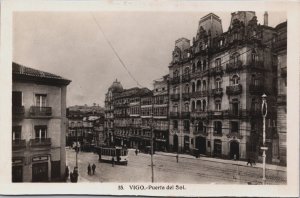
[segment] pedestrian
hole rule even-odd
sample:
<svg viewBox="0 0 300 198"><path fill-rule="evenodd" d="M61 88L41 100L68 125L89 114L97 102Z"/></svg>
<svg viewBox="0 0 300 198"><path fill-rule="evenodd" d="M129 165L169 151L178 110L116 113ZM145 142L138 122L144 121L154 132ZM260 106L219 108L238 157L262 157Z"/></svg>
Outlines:
<svg viewBox="0 0 300 198"><path fill-rule="evenodd" d="M95 173L96 165L94 163L92 166L93 176Z"/></svg>
<svg viewBox="0 0 300 198"><path fill-rule="evenodd" d="M113 156L111 162L112 160L112 167L114 167L114 162L115 164L114 158Z"/></svg>
<svg viewBox="0 0 300 198"><path fill-rule="evenodd" d="M89 163L88 168L88 175L91 175L91 167Z"/></svg>
<svg viewBox="0 0 300 198"><path fill-rule="evenodd" d="M71 171L70 173L70 180L73 184L74 180L73 173Z"/></svg>
<svg viewBox="0 0 300 198"><path fill-rule="evenodd" d="M137 156L138 154L138 150L136 148L135 153Z"/></svg>
<svg viewBox="0 0 300 198"><path fill-rule="evenodd" d="M179 157L177 153L176 158L178 164L178 159Z"/></svg>
<svg viewBox="0 0 300 198"><path fill-rule="evenodd" d="M249 163L250 164L252 168L252 162L250 158L248 158L247 163L247 167Z"/></svg>
<svg viewBox="0 0 300 198"><path fill-rule="evenodd" d="M66 166L65 171L65 181L67 181L69 176L69 170L68 166Z"/></svg>

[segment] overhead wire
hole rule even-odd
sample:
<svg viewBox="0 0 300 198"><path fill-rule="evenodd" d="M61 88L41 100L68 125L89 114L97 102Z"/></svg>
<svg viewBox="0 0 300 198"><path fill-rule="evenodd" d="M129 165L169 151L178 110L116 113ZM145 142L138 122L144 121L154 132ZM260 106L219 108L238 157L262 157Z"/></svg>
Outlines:
<svg viewBox="0 0 300 198"><path fill-rule="evenodd" d="M118 53L104 32L101 26L98 22L93 13L90 13L98 28L101 32L103 35L105 39L116 56L121 64L127 72L129 75L136 83L139 87L143 87L136 79L130 71Z"/></svg>

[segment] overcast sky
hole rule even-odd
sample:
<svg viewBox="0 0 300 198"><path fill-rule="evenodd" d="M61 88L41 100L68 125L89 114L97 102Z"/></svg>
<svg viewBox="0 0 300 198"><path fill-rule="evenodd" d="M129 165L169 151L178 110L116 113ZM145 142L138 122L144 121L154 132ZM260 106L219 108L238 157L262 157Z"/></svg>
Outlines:
<svg viewBox="0 0 300 198"><path fill-rule="evenodd" d="M94 21L91 13L83 12L15 12L13 22L13 61L37 69L57 74L72 80L67 93L67 106L97 103L103 106L105 93L115 79L120 80L124 88L129 88L137 86L135 81L131 79L117 58ZM140 84L151 89L153 81L168 73L168 67L176 38L185 37L191 40L196 35L199 19L209 13L201 12L96 12L92 13L108 38L130 71ZM284 13L269 13L269 26L273 27L287 19ZM223 31L227 31L231 16L230 12L214 12L222 19ZM256 12L259 23L263 24L263 12Z"/></svg>

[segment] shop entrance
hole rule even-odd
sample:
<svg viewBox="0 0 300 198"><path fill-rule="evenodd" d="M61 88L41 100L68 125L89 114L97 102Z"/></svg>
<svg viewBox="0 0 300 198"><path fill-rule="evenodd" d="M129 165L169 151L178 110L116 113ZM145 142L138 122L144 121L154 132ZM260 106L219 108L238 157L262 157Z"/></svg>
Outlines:
<svg viewBox="0 0 300 198"><path fill-rule="evenodd" d="M202 137L197 137L196 140L196 147L199 151L200 154L206 154L206 138Z"/></svg>
<svg viewBox="0 0 300 198"><path fill-rule="evenodd" d="M23 166L13 166L12 169L12 182L22 182L23 180Z"/></svg>
<svg viewBox="0 0 300 198"><path fill-rule="evenodd" d="M234 159L234 156L236 156L237 161L239 158L239 143L236 141L232 141L230 144L230 158L233 159Z"/></svg>
<svg viewBox="0 0 300 198"><path fill-rule="evenodd" d="M35 182L47 182L48 180L48 162L44 162L46 163L37 163L32 165L32 181Z"/></svg>

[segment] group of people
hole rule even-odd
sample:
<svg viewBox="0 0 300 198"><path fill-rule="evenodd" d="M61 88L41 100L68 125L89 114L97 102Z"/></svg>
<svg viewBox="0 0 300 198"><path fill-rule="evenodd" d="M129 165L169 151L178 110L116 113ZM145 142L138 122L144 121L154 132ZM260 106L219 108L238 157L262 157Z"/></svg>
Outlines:
<svg viewBox="0 0 300 198"><path fill-rule="evenodd" d="M88 171L88 175L94 174L93 175L95 174L96 166L94 163L92 166L89 164L87 169Z"/></svg>
<svg viewBox="0 0 300 198"><path fill-rule="evenodd" d="M68 166L66 166L65 173L65 181L67 181L70 175L70 180L72 183L76 183L78 180L78 176L79 176L78 172L78 168L76 167L75 166L73 172L70 172L69 174L69 170Z"/></svg>

